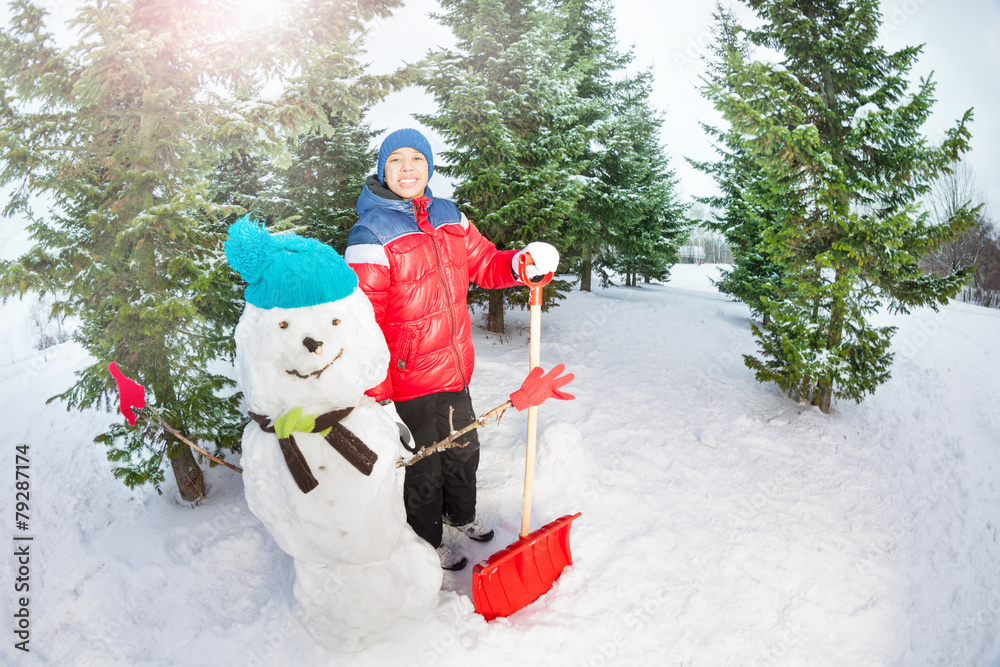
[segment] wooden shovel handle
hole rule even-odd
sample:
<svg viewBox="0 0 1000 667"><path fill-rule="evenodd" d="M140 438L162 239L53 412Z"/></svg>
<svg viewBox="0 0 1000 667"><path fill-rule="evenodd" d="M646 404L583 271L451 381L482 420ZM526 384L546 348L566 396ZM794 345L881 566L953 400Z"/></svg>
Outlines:
<svg viewBox="0 0 1000 667"><path fill-rule="evenodd" d="M540 364L540 322L543 287L551 281L553 274L550 272L536 281L531 281L527 275L527 268L531 259L529 253L522 253L519 259L519 276L522 282L530 288L529 308L530 312L529 351L529 372ZM537 431L537 406L528 407L527 422L525 476L520 537L526 539L530 532L530 520Z"/></svg>

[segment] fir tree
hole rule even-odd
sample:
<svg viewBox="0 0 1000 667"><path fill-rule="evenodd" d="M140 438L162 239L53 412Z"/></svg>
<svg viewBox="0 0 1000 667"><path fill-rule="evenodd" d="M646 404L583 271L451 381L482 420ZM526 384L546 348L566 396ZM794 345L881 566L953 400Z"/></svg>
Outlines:
<svg viewBox="0 0 1000 667"><path fill-rule="evenodd" d="M606 282L609 270L623 275L627 286L636 286L638 277L643 277L647 283L652 279L667 279L670 265L677 261L677 252L688 225L675 193L676 180L659 138L663 116L654 110L649 100L649 92L652 87L652 72L648 71L629 78L620 85L612 105L604 138L605 148L590 188L591 211L603 230L602 246L606 248L596 263Z"/></svg>
<svg viewBox="0 0 1000 667"><path fill-rule="evenodd" d="M714 282L720 291L742 301L768 325L769 317L762 299L777 296L782 282L781 265L771 257L763 241L763 231L773 225L775 216L772 211L755 206L753 192L762 187L764 180L754 158L748 151L742 134L732 127L725 130L702 123L703 131L716 142L715 149L721 159L714 163L689 160L691 164L714 178L720 191L719 195L697 198L713 212L713 219L705 221L705 226L723 234L733 253L733 269L725 271L721 280ZM716 24L713 30L716 42L711 48L713 58L706 59L707 72L706 84L725 88L728 77L734 73L727 67L731 63L741 63L750 58L749 45L740 40L740 28L732 10L717 4L714 16Z"/></svg>
<svg viewBox="0 0 1000 667"><path fill-rule="evenodd" d="M732 127L737 144L753 161L759 186L746 193L746 205L761 225L761 250L781 267L782 281L777 293L760 299L771 320L765 325L752 327L764 358L745 357L760 381L773 381L788 393L830 412L833 397L860 400L889 377L892 358L889 348L894 328L873 326L867 319L880 306L904 313L917 306L938 306L955 294L967 277L967 270L943 276L925 275L918 266L922 256L973 223L974 212L964 207L943 224L932 225L917 203L933 182L968 149L970 109L938 146L931 146L919 132L933 105L934 83L924 79L911 95L906 76L921 50L914 46L891 54L875 43L881 19L876 0L747 0L764 24L758 29L740 29L748 49L728 52L725 77L706 86L706 92ZM779 62L755 61L749 53L756 48L778 54Z"/></svg>
<svg viewBox="0 0 1000 667"><path fill-rule="evenodd" d="M540 3L505 0L445 0L440 3L444 12L436 17L456 35L457 47L430 54L422 82L439 103L438 113L416 116L421 122L438 131L453 149L442 152L441 173L458 178L454 197L487 238L500 248L517 247L534 240L547 241L564 250L568 241L562 231L582 190L580 156L590 137L578 121L588 103L575 97L579 74L566 68L568 56L562 17ZM505 303L525 303L524 289L487 291L490 331L504 332L503 316ZM558 297L551 288L548 296Z"/></svg>
<svg viewBox="0 0 1000 667"><path fill-rule="evenodd" d="M565 33L570 44L567 66L578 71L577 98L588 101L577 121L582 126L587 128L593 139L584 146L581 156L583 168L582 176L587 184L567 225L574 240L567 258L568 264L579 264L580 291L590 291L595 263L601 264L607 206L600 205L606 189L616 187L607 181L607 172L614 168L605 162L615 159L608 146L608 135L612 128L612 107L616 102L622 89L627 86L625 69L634 61L632 51L619 51L612 5L609 0L564 0L557 5L566 22Z"/></svg>
<svg viewBox="0 0 1000 667"><path fill-rule="evenodd" d="M360 117L347 119L343 117L330 119L334 132L329 135L316 133L304 138L297 151L295 164L282 175L280 205L275 208L279 218L294 221L308 230L307 234L344 252L348 232L357 220L356 205L360 183L364 182L377 160L377 151L371 147L371 141L375 134Z"/></svg>
<svg viewBox="0 0 1000 667"><path fill-rule="evenodd" d="M72 409L112 404L115 390L106 366L111 360L147 387L147 402L184 435L222 454L238 445L242 422L226 367L233 355L232 331L240 311L235 278L221 255L227 220L244 210L232 204L239 184L214 180L223 172L235 179L242 168L253 173L255 155L285 169L294 161L294 138L304 133L332 133L328 112L365 91L385 89L383 82L356 76L358 45L366 20L386 13L399 2L335 3L289 2L274 14L257 17L225 3L182 3L160 0L86 2L75 18L80 42L63 48L45 32L45 12L28 0L15 0L10 25L0 35L0 77L4 86L0 106L0 183L19 185L4 212L29 214L35 246L19 260L0 266L0 291L5 297L33 290L54 295L54 313L72 313L83 321L75 336L95 360L60 398ZM130 486L163 481L163 456L170 458L183 498L193 500L205 496L199 468L189 449L152 423L133 429L118 423L96 439L107 446L114 473ZM40 214L28 205L40 193L51 203L51 210ZM266 82L282 91L267 99L260 94Z"/></svg>
<svg viewBox="0 0 1000 667"><path fill-rule="evenodd" d="M636 285L636 278L665 278L676 257L679 238L685 226L682 207L676 202L674 174L658 140L663 118L648 101L653 79L651 70L633 74L626 71L634 59L631 50L619 50L612 4L609 0L564 0L557 5L566 18L566 31L570 41L568 65L580 73L576 96L588 102L577 122L592 138L581 154L585 187L566 229L574 241L570 258L579 264L580 290L590 291L593 271L597 270L606 285L610 270L623 274L628 285Z"/></svg>

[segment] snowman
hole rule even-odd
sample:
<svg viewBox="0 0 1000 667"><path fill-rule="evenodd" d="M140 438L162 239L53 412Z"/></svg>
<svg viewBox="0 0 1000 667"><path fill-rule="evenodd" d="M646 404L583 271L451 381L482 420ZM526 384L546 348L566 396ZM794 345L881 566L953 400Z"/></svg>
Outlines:
<svg viewBox="0 0 1000 667"><path fill-rule="evenodd" d="M281 549L294 558L296 613L320 643L338 650L357 650L428 614L437 603L442 577L440 562L431 545L418 538L406 522L403 500L403 472L395 463L408 454L401 443L399 426L388 412L364 393L384 379L390 355L368 299L357 287L357 277L338 253L321 242L292 234L271 235L246 216L230 226L225 251L230 264L246 282L245 309L235 331L237 374L251 419L241 440L245 493L250 510L260 519Z"/></svg>

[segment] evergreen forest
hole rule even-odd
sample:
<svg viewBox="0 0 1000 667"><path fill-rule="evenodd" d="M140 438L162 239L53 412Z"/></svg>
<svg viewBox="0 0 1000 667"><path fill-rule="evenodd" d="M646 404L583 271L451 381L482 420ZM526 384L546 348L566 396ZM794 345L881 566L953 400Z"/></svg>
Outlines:
<svg viewBox="0 0 1000 667"><path fill-rule="evenodd" d="M241 283L224 259L225 230L238 217L251 213L274 233L294 231L343 250L361 186L374 169L380 138L393 128L374 126L370 112L392 94L413 88L427 93L436 107L408 118L446 148L435 156L435 172L453 184L453 200L501 250L545 240L561 251L561 274L545 291L551 306L571 289L632 288L667 279L696 232L722 239L729 267L718 288L750 309L756 349L743 357L758 379L829 414L838 400L862 401L890 376L894 328L875 324L873 314L939 306L962 294L1000 306L1000 240L961 160L970 149L974 112L970 107L936 143L922 130L935 105L935 80L911 77L921 46L889 51L877 40L883 21L877 0L745 0L740 14L718 3L698 87L722 120L705 126L717 159L692 163L715 182L715 192L688 199L661 134L672 117L650 97L656 74L620 42L610 0L440 0L433 18L454 37L389 73L369 72L366 41L404 5L401 0L241 2L172 0L82 0L68 17L55 17L36 0L12 0L0 36L0 182L4 217L27 221L32 247L18 258L0 263L0 293L5 299L31 293L45 297L51 319L75 318L81 323L71 334L94 359L56 399L69 409L112 408L117 399L109 361L142 383L161 420L114 426L98 437L123 484L161 485L170 471L186 501L205 497L200 458L178 436L194 441L222 460L236 453L245 419L232 375L233 331L242 310ZM525 289L469 292L488 332L505 332L504 312L527 305Z"/></svg>

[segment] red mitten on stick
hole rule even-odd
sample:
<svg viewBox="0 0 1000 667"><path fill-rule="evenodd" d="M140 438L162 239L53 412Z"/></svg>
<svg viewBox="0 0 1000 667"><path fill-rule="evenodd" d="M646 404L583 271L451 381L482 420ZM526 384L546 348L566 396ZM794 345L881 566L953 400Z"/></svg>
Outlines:
<svg viewBox="0 0 1000 667"><path fill-rule="evenodd" d="M552 368L549 373L543 376L544 371L540 366L532 369L520 388L509 396L511 402L518 411L522 411L527 408L540 405L549 398L556 398L562 400L572 400L576 397L558 390L574 379L574 375L570 373L561 377L556 377L566 369L562 363Z"/></svg>
<svg viewBox="0 0 1000 667"><path fill-rule="evenodd" d="M120 397L120 410L130 425L134 425L136 421L136 416L132 408L145 408L145 390L143 386L126 377L119 369L114 361L109 364L109 370L116 382Z"/></svg>

